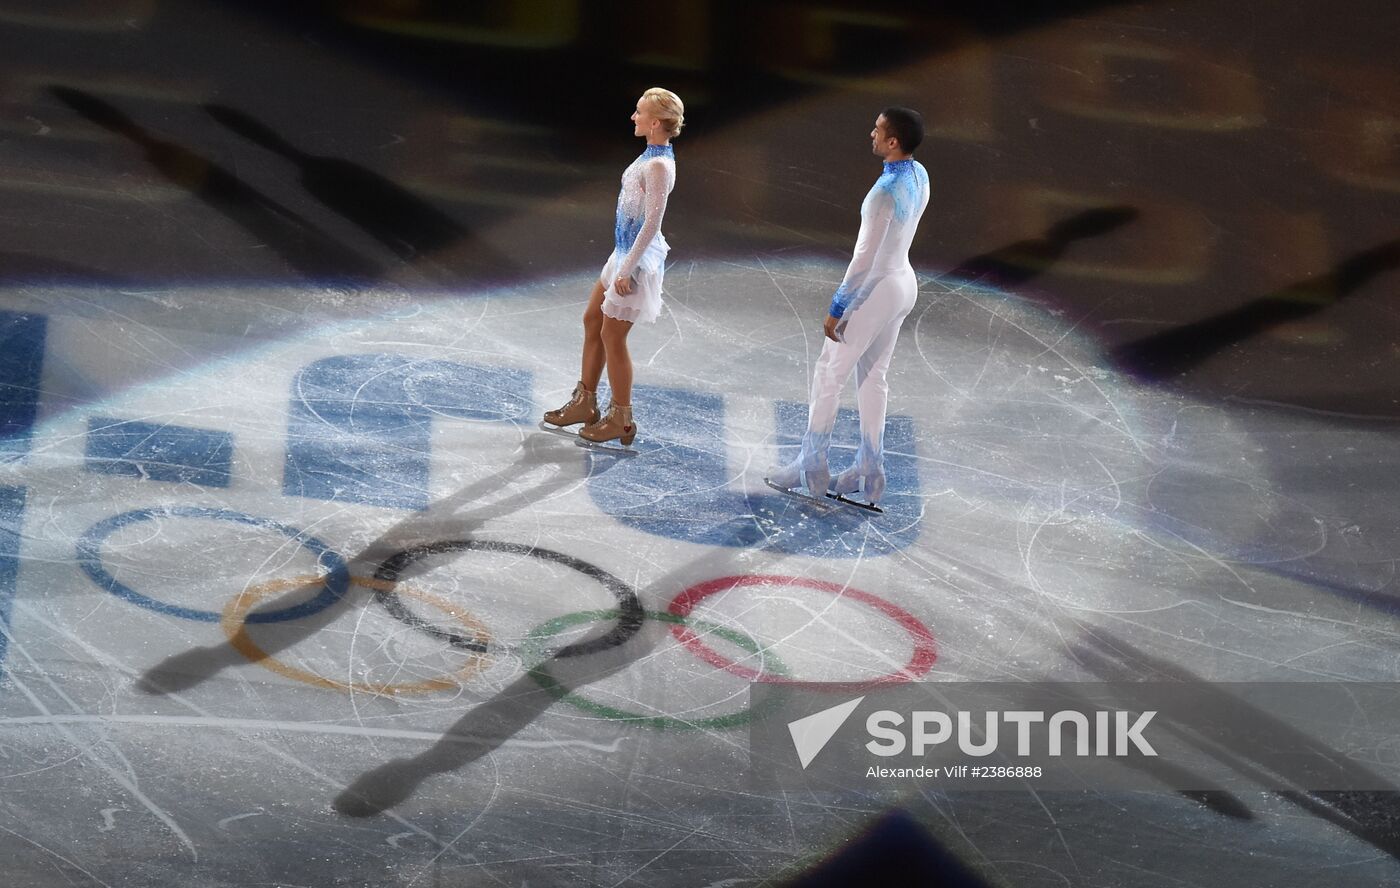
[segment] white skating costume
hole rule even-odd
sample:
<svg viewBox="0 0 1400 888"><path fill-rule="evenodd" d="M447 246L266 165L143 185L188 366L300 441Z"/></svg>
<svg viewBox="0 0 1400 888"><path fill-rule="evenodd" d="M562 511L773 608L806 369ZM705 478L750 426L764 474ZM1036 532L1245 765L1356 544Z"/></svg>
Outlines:
<svg viewBox="0 0 1400 888"><path fill-rule="evenodd" d="M830 481L827 456L842 388L853 369L856 373L861 442L852 465L835 479L834 490L842 494L862 491L870 502L877 502L884 490L883 440L888 390L886 374L903 320L913 308L919 287L907 253L929 199L929 180L925 167L911 159L885 163L883 172L863 202L861 226L852 261L832 301L830 315L841 319L836 328L840 343L826 339L812 379L808 426L798 460L775 472L770 480L779 487L794 488L805 482L814 497L822 497Z"/></svg>
<svg viewBox="0 0 1400 888"><path fill-rule="evenodd" d="M602 310L605 315L623 321L652 323L661 311L664 262L670 247L659 229L668 199L675 182L674 152L670 145L648 145L645 151L624 170L616 211L615 230L615 249L600 274L600 281L606 289ZM617 278L631 276L635 282L631 294L624 296L614 290Z"/></svg>

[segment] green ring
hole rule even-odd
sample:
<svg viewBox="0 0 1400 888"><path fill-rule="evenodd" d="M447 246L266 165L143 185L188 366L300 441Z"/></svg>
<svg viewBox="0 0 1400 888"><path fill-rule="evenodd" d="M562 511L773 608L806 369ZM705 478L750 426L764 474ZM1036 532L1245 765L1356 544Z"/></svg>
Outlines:
<svg viewBox="0 0 1400 888"><path fill-rule="evenodd" d="M750 721L755 713L752 707L735 713L696 720L687 720L672 716L646 716L598 703L568 690L546 670L546 660L529 669L528 674L547 692L559 700L593 715L661 730L724 729L742 726ZM770 658L772 671L783 676L790 675L786 667L772 651L764 651L756 640L740 632L688 617L664 612L645 612L645 618L673 624L688 624L731 642L755 654ZM540 624L526 636L524 647L524 658L527 663L542 651L542 641L569 627L585 623L619 619L620 614L617 610L577 611ZM776 695L769 695L770 700L776 701Z"/></svg>

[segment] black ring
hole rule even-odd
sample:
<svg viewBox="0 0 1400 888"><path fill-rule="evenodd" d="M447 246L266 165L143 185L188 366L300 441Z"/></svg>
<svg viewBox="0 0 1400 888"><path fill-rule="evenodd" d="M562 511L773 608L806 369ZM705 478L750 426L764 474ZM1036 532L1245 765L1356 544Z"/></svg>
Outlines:
<svg viewBox="0 0 1400 888"><path fill-rule="evenodd" d="M408 548L386 558L374 573L375 579L391 584L397 583L405 570L425 557L446 553L479 550L525 555L565 566L594 579L614 594L620 616L615 627L601 638L567 646L551 654L555 658L563 658L596 653L622 645L640 630L646 618L636 591L628 583L598 567L575 557L557 551L524 544L492 540L460 539L438 541ZM487 645L473 638L438 628L412 612L393 589L375 589L374 598L395 619L434 638L445 641L454 648L481 653L487 651Z"/></svg>

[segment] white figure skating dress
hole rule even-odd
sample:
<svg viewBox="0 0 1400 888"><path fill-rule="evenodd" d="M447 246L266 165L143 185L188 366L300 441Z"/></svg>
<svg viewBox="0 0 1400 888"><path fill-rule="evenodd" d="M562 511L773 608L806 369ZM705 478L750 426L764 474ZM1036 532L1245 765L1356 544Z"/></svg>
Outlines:
<svg viewBox="0 0 1400 888"><path fill-rule="evenodd" d="M674 154L670 145L650 145L623 173L617 205L615 227L615 248L601 272L600 283L606 288L602 311L607 316L624 321L652 323L661 312L664 263L670 248L660 229L669 195L675 184ZM632 292L625 296L616 293L614 288L617 278L630 276L635 281Z"/></svg>

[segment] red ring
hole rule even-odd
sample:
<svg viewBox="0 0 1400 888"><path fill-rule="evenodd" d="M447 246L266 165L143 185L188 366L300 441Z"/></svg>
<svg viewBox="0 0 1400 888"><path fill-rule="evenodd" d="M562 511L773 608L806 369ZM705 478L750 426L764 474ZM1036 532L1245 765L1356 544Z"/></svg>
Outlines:
<svg viewBox="0 0 1400 888"><path fill-rule="evenodd" d="M761 575L737 575L706 581L684 590L671 601L667 611L680 617L688 617L699 602L717 593L742 586L776 584L812 588L867 604L895 621L914 639L914 650L909 663L899 671L870 680L858 682L813 682L770 675L741 665L710 648L687 625L675 624L670 630L678 641L695 655L711 665L754 682L800 686L818 686L835 691L860 691L881 685L908 682L928 672L937 658L933 634L914 615L870 593L831 582L802 577Z"/></svg>

